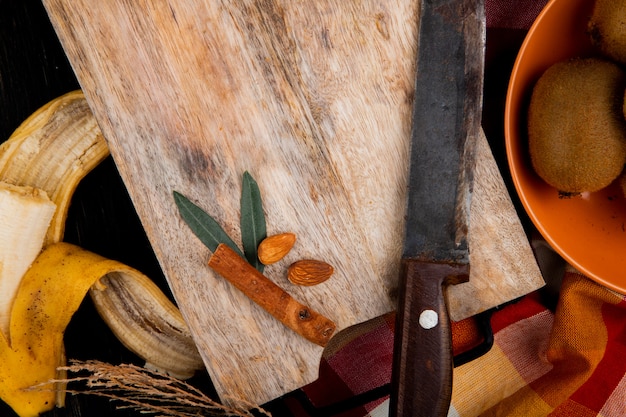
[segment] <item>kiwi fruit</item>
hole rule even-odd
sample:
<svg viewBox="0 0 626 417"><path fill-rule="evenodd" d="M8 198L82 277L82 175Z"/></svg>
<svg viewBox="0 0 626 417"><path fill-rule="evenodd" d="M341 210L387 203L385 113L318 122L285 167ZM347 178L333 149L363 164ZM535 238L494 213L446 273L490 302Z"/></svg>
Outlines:
<svg viewBox="0 0 626 417"><path fill-rule="evenodd" d="M624 64L626 64L626 0L596 0L594 4L592 14L588 22L588 32L592 43L600 53L608 58Z"/></svg>
<svg viewBox="0 0 626 417"><path fill-rule="evenodd" d="M533 88L528 113L528 134L530 158L533 168L542 179L565 195L597 191L607 186L619 176L626 162L626 121L623 115L624 93L626 89L626 75L617 64L600 58L578 58L554 64L543 73Z"/></svg>

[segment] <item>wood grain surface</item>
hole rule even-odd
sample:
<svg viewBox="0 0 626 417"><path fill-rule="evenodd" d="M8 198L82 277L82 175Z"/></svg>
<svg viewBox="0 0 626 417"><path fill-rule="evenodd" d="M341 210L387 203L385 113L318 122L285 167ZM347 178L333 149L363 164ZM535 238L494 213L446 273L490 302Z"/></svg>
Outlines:
<svg viewBox="0 0 626 417"><path fill-rule="evenodd" d="M340 330L392 310L402 224L403 191L405 187L407 119L412 83L413 57L415 12L412 2L385 12L374 2L265 3L193 2L162 3L142 2L46 2L46 6L108 142L114 158L181 309L189 323L219 393L259 404L316 379L322 349L293 334L206 267L208 252L177 216L171 192L177 190L202 206L238 241L240 178L247 169L261 186L269 233L293 231L300 242L287 259L318 258L335 266L335 276L324 285L303 289L288 284L279 265L266 270L267 275L301 301L333 320ZM363 88L355 88L346 81L358 79Z"/></svg>
<svg viewBox="0 0 626 417"><path fill-rule="evenodd" d="M295 335L206 267L209 253L178 218L171 191L176 190L188 196L218 220L233 238L238 241L240 175L249 170L260 185L270 233L290 231L298 234L298 244L285 262L310 256L333 264L336 272L332 280L313 288L290 287L279 265L266 269L267 275L295 297L336 322L340 330L394 309L402 233L417 16L415 1L397 1L392 8L374 1L260 2L149 2L44 0L46 8L111 149L112 155L175 297L192 330L218 393L224 398L239 398L260 404L316 379L321 348ZM471 277L469 293L481 294L486 287L490 298L463 298L451 303L451 316L457 319L507 301L542 285L541 278L510 200L492 200L487 186L485 207L476 215L489 218L484 233L469 239L473 263L481 255L483 240L496 241L494 253L486 253L483 274ZM492 227L501 228L495 214L513 218L506 235L498 235ZM519 252L507 252L499 239L513 240ZM496 183L501 181L494 163L488 167ZM510 262L513 266L509 271L501 266Z"/></svg>

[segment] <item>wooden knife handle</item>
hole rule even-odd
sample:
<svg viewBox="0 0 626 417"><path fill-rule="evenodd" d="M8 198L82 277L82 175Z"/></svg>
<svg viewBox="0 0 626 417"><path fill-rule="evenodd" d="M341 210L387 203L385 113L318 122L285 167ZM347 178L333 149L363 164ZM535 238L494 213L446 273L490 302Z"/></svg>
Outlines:
<svg viewBox="0 0 626 417"><path fill-rule="evenodd" d="M465 264L442 263L411 260L403 260L394 344L394 351L392 377L392 393L390 405L390 417L446 417L449 408L452 390L452 358L450 324L443 290L446 285L467 281L469 277L469 265Z"/></svg>

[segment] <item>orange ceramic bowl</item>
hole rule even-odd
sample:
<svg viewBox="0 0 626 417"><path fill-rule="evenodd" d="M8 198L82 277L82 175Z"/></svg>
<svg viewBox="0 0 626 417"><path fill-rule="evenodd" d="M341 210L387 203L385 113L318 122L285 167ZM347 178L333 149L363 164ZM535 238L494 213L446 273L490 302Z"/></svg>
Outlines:
<svg viewBox="0 0 626 417"><path fill-rule="evenodd" d="M616 183L598 192L570 198L560 198L556 189L548 185L535 174L530 162L527 143L526 114L532 89L536 81L548 67L557 62L579 56L588 56L594 54L586 32L587 23L593 7L594 0L550 0L530 30L521 48L515 63L508 89L505 112L505 128L506 150L510 169L516 190L526 211L540 233L565 260L592 279L622 294L626 294L626 201Z"/></svg>

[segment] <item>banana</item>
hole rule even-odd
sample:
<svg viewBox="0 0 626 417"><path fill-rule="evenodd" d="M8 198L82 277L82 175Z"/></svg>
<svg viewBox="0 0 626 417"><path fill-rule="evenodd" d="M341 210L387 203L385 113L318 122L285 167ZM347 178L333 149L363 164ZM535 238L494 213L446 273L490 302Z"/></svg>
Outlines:
<svg viewBox="0 0 626 417"><path fill-rule="evenodd" d="M0 331L5 337L9 336L10 313L21 279L41 251L48 227L57 208L44 191L26 186L17 186L0 181L0 295ZM20 221L15 221L18 216Z"/></svg>
<svg viewBox="0 0 626 417"><path fill-rule="evenodd" d="M81 91L77 90L66 94L48 103L35 112L18 127L7 141L0 145L0 179L5 182L17 185L34 187L43 190L56 205L57 209L50 225L44 245L62 241L68 209L73 194L81 179L109 155L108 147Z"/></svg>
<svg viewBox="0 0 626 417"><path fill-rule="evenodd" d="M118 263L64 242L48 245L35 260L22 278L11 309L9 337L0 334L0 397L21 417L34 417L57 406L63 406L65 382L59 380L64 374L57 369L65 364L65 352L63 340L64 331L73 315L81 304L90 287L100 278L110 272L127 269L125 265Z"/></svg>
<svg viewBox="0 0 626 417"><path fill-rule="evenodd" d="M125 346L146 361L146 366L185 379L204 366L179 310L149 278L138 271L119 263L110 269L102 268L108 263L96 254L86 256L82 251L61 247L69 204L79 182L109 154L107 145L81 91L74 91L58 98L45 105L24 121L0 148L0 398L19 409L28 400L32 406L17 414L30 415L63 403L63 394L51 399L40 391L24 391L27 382L39 381L49 367L55 369L65 362L62 336L67 322L80 303L64 304L64 294L53 295L55 286L48 285L58 279L82 284L68 286L59 281L56 285L67 290L67 299L82 299L88 290L99 314ZM55 263L38 262L45 252L68 258ZM48 288L50 296L45 299L33 297L32 287ZM27 319L33 311L46 311L47 320ZM34 356L35 336L40 338L39 357ZM32 365L33 369L20 368L17 363ZM12 339L16 334L31 335L26 341L22 336ZM53 272L51 268L63 269L63 274ZM25 282L28 276L32 277L29 285ZM10 377L20 371L21 377ZM45 363L33 362L45 359Z"/></svg>
<svg viewBox="0 0 626 417"><path fill-rule="evenodd" d="M99 280L98 284L91 287L90 295L99 313L119 340L130 350L146 360L146 368L165 372L171 376L181 379L187 379L204 366L196 347L191 338L190 332L179 310L165 297L161 291L148 277L140 273L118 272L109 274Z"/></svg>

